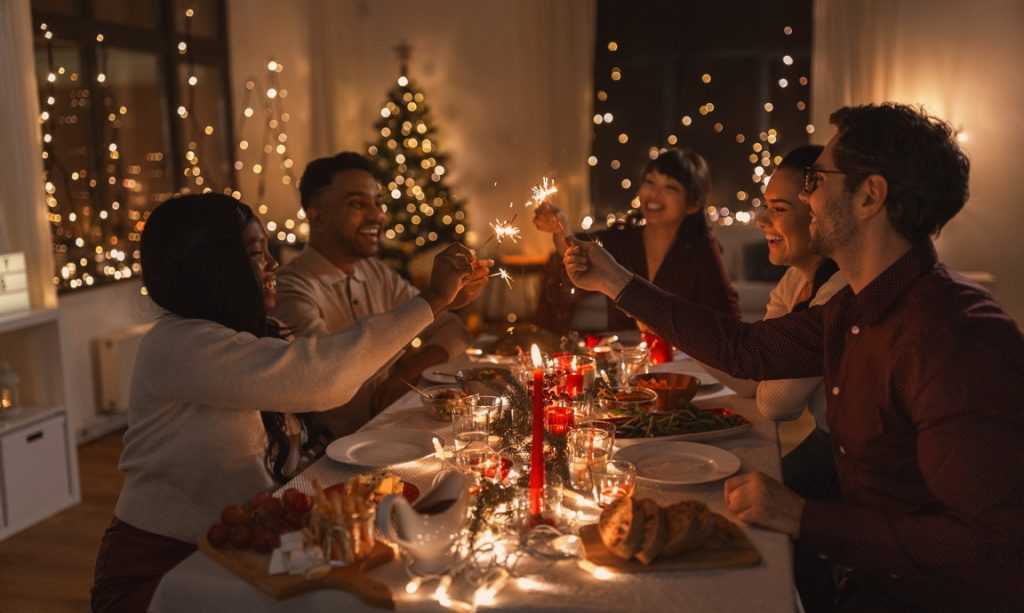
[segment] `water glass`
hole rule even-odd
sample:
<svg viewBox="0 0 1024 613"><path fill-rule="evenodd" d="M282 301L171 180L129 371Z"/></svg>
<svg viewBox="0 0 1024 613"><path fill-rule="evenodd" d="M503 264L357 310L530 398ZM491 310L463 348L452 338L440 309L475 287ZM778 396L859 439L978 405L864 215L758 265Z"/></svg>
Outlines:
<svg viewBox="0 0 1024 613"><path fill-rule="evenodd" d="M595 462L590 465L590 469L594 498L600 508L606 507L617 499L632 495L634 489L637 470L633 463L625 460L610 460L603 462Z"/></svg>
<svg viewBox="0 0 1024 613"><path fill-rule="evenodd" d="M576 421L579 427L585 427L596 428L605 432L610 440L609 445L614 445L616 430L616 425L614 422L593 417Z"/></svg>
<svg viewBox="0 0 1024 613"><path fill-rule="evenodd" d="M464 399L453 408L452 415L453 434L456 452L473 443L481 443L485 445L489 442L488 438L491 409L486 405L479 406L475 403L479 397L471 396Z"/></svg>
<svg viewBox="0 0 1024 613"><path fill-rule="evenodd" d="M592 492L592 483L590 475L590 467L594 462L605 463L611 455L614 435L602 429L593 427L577 427L570 430L567 437L567 454L570 483L574 489L585 492Z"/></svg>
<svg viewBox="0 0 1024 613"><path fill-rule="evenodd" d="M641 374L647 372L647 367L650 354L649 347L646 342L642 342L634 346L622 346L618 353L620 357L619 369L620 385L626 385L632 375Z"/></svg>

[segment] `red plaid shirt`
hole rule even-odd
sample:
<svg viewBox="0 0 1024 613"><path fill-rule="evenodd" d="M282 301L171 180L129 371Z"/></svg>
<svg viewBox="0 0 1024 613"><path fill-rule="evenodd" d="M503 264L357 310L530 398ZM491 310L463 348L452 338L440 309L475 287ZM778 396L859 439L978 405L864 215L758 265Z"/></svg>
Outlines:
<svg viewBox="0 0 1024 613"><path fill-rule="evenodd" d="M1014 321L989 294L939 263L931 242L917 245L856 295L846 287L827 304L781 318L747 324L675 298L636 277L623 291L616 304L693 357L743 378L764 379L824 376L828 398L828 417L843 503L807 501L802 514L799 546L852 568L852 576L868 589L906 607L943 610L1024 610L1024 338Z"/></svg>

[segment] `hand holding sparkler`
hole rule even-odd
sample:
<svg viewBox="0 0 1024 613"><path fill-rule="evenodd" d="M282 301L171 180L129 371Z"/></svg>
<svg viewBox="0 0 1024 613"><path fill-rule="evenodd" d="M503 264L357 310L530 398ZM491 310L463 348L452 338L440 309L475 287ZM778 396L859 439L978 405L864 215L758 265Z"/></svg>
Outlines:
<svg viewBox="0 0 1024 613"><path fill-rule="evenodd" d="M450 308L456 310L464 307L480 296L490 277L490 269L496 262L492 259L477 259L474 252L471 262L472 266L472 272L462 288L452 301Z"/></svg>
<svg viewBox="0 0 1024 613"><path fill-rule="evenodd" d="M548 202L542 202L535 209L533 221L535 227L540 231L552 233L555 244L556 250L561 253L566 248L565 239L567 233L566 229L569 223L568 217L565 212L558 208Z"/></svg>
<svg viewBox="0 0 1024 613"><path fill-rule="evenodd" d="M614 301L635 275L622 266L597 242L580 240L569 236L567 242L569 246L566 250L563 259L566 271L573 284L582 289L601 292Z"/></svg>

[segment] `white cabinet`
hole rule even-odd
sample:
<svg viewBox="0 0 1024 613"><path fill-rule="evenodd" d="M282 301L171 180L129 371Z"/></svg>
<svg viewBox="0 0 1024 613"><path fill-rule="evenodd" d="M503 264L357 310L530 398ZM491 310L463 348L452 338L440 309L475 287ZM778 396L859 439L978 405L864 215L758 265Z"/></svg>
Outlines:
<svg viewBox="0 0 1024 613"><path fill-rule="evenodd" d="M70 431L64 403L65 392L59 312L51 309L26 311L18 314L0 316L0 361L7 361L20 378L20 411L0 416L0 540L80 501L80 493L76 447Z"/></svg>

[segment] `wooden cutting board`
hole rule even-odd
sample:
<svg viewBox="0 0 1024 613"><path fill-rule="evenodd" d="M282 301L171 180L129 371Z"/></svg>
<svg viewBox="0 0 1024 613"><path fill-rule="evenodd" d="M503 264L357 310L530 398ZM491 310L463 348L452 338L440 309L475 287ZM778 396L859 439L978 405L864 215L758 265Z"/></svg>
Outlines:
<svg viewBox="0 0 1024 613"><path fill-rule="evenodd" d="M579 529L584 555L588 561L594 564L623 572L663 572L718 569L749 566L757 564L761 556L744 532L738 531L731 542L718 549L689 551L680 553L670 557L659 557L650 565L645 565L635 559L623 560L609 551L601 539L597 524L589 524Z"/></svg>
<svg viewBox="0 0 1024 613"><path fill-rule="evenodd" d="M218 549L209 544L205 536L201 536L197 543L199 550L238 576L277 600L320 589L335 589L351 592L367 603L378 608L394 609L395 605L389 588L382 583L365 577L365 572L392 560L394 556L393 549L378 540L368 557L357 564L342 568L333 568L325 576L315 579L306 579L300 575L279 574L271 576L268 572L270 554L260 553L250 550Z"/></svg>

